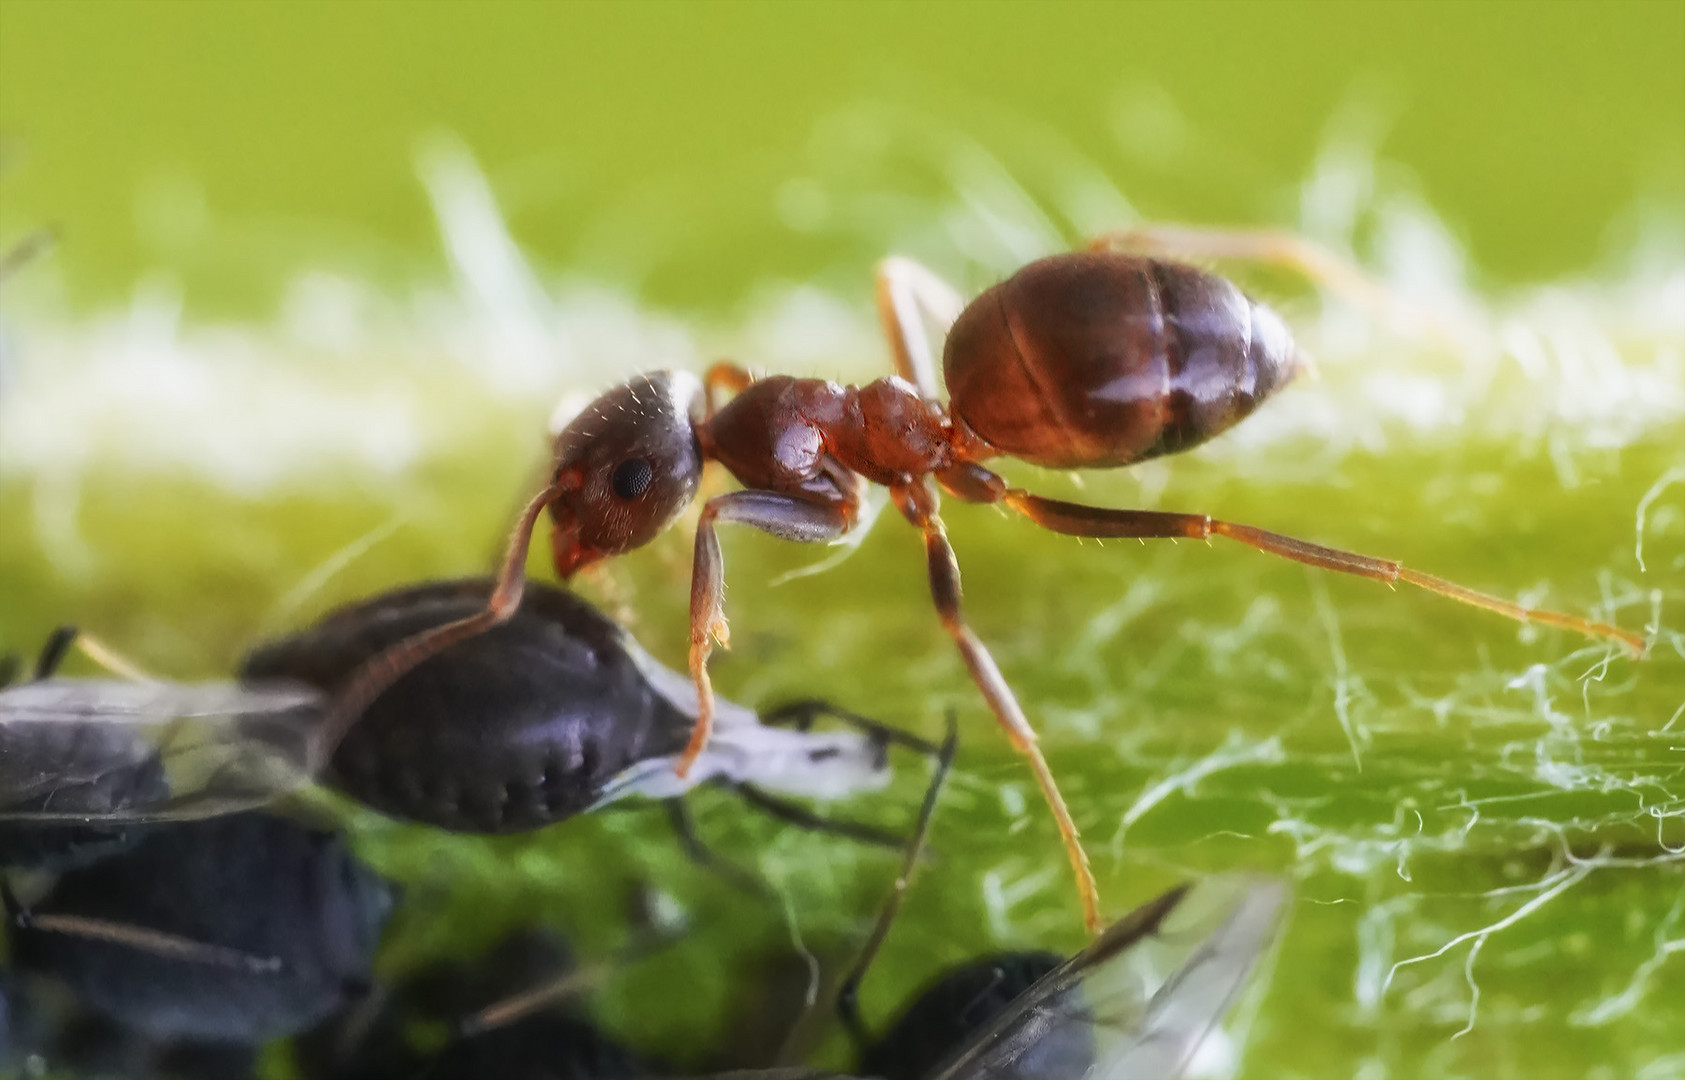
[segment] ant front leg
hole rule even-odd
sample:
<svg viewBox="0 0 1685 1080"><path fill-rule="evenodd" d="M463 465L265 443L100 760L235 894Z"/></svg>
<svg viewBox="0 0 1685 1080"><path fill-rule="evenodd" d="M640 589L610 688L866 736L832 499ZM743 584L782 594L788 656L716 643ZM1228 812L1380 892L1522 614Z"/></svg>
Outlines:
<svg viewBox="0 0 1685 1080"><path fill-rule="evenodd" d="M876 273L876 300L881 322L893 352L897 374L917 387L922 397L930 401L939 400L940 392L935 361L929 346L924 319L929 318L944 335L963 310L964 302L960 294L929 269L911 259L893 255L879 263Z"/></svg>
<svg viewBox="0 0 1685 1080"><path fill-rule="evenodd" d="M686 777L711 736L715 707L707 663L715 640L723 647L729 646L729 628L723 613L723 560L715 527L716 521L742 523L783 539L799 542L825 542L846 534L855 524L857 507L852 501L832 502L772 491L752 489L723 494L707 501L697 527L691 596L691 640L688 663L698 693L698 714L692 737L675 770L680 777Z"/></svg>
<svg viewBox="0 0 1685 1080"><path fill-rule="evenodd" d="M1077 882L1087 928L1096 935L1103 927L1097 887L1077 828L1048 765L1039 748L1037 735L989 651L965 622L961 608L961 581L957 561L938 513L938 496L928 480L922 478L891 490L898 509L923 533L932 597L943 625L956 643L972 677L1016 750L1027 759L1043 794L1054 815Z"/></svg>
<svg viewBox="0 0 1685 1080"><path fill-rule="evenodd" d="M485 608L473 615L420 632L385 649L357 669L332 704L318 734L313 753L320 763L325 763L351 726L379 696L414 668L457 642L469 639L511 619L519 608L525 585L525 565L532 532L541 513L563 492L559 481L548 486L527 504L510 536L498 576Z"/></svg>
<svg viewBox="0 0 1685 1080"><path fill-rule="evenodd" d="M1398 562L1327 547L1247 525L1219 520L1205 515L1102 508L1050 499L1007 486L996 477L998 496L976 501L999 501L1046 529L1068 535L1098 538L1171 538L1208 539L1214 535L1233 539L1261 551L1318 568L1354 575L1389 584L1402 581L1448 598L1524 623L1535 622L1618 642L1635 656L1643 653L1644 637L1611 625L1553 611L1525 607L1407 567ZM969 470L987 472L973 465Z"/></svg>

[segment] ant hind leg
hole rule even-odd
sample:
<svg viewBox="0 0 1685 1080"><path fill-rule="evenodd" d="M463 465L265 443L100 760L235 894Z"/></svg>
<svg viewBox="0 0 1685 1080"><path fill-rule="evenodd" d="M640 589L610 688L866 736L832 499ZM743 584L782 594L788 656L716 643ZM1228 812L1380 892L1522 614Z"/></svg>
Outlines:
<svg viewBox="0 0 1685 1080"><path fill-rule="evenodd" d="M959 649L973 679L1017 751L1025 757L1054 816L1076 880L1087 927L1097 935L1103 927L1098 890L1078 829L1038 744L1038 738L1011 689L985 645L966 624L961 608L961 583L957 560L937 511L937 494L924 478L892 489L894 500L908 520L921 530L925 543L931 594L942 623Z"/></svg>
<svg viewBox="0 0 1685 1080"><path fill-rule="evenodd" d="M1614 640L1635 655L1643 653L1645 638L1615 626L1549 610L1535 609L1476 591L1447 580L1407 568L1400 563L1324 546L1243 524L1224 521L1204 515L1095 507L1042 497L1019 489L1002 487L999 501L1048 530L1079 537L1152 539L1157 538L1209 539L1213 535L1226 537L1273 555L1326 570L1355 575L1388 584L1404 582L1470 606L1478 607L1519 622L1533 622L1569 630L1591 637Z"/></svg>

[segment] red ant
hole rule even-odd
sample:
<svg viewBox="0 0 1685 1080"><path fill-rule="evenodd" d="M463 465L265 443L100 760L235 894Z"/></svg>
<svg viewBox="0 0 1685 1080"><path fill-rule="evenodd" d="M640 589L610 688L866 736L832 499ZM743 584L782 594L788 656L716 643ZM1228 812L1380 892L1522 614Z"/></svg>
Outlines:
<svg viewBox="0 0 1685 1080"><path fill-rule="evenodd" d="M552 478L518 518L496 588L482 612L400 643L353 677L339 708L349 723L384 685L428 655L513 617L522 594L526 548L540 514L550 510L554 564L563 579L604 558L641 547L672 524L695 497L705 461L721 462L745 488L710 498L699 515L692 580L690 669L700 700L700 714L679 773L683 775L709 738L714 705L707 664L713 641L728 644L717 523L737 522L794 542L829 542L856 527L866 484L886 485L897 508L923 535L934 605L981 691L1018 752L1027 758L1062 833L1091 931L1102 927L1097 891L1078 833L1022 709L990 654L962 617L959 567L938 513L938 488L963 501L1004 505L1050 530L1083 538L1229 538L1301 563L1391 583L1401 581L1510 617L1615 639L1637 653L1643 638L1609 625L1525 607L1378 559L1199 514L1099 508L1051 499L1012 486L981 463L1003 455L1051 468L1114 468L1191 448L1228 429L1308 366L1280 318L1223 278L1179 263L1119 250L1120 237L1105 237L1087 250L1036 260L967 305L935 275L907 259L889 259L878 268L877 301L899 373L857 388L815 378L755 377L736 365L715 365L703 383L680 371L641 375L604 394L557 436ZM943 405L920 314L948 323L942 366L950 399ZM1267 240L1250 251L1317 270L1297 252Z"/></svg>

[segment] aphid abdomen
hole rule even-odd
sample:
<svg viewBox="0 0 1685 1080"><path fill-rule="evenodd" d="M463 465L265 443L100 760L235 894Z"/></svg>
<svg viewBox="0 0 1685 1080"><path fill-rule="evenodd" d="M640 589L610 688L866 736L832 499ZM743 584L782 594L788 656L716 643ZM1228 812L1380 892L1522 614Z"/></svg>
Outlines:
<svg viewBox="0 0 1685 1080"><path fill-rule="evenodd" d="M1173 262L1101 252L1058 255L1032 263L979 296L950 328L943 368L953 415L972 433L1000 453L1055 468L1115 467L1192 447L1230 428L1298 372L1302 361L1281 319L1221 277Z"/></svg>
<svg viewBox="0 0 1685 1080"><path fill-rule="evenodd" d="M370 981L372 957L394 900L388 885L352 856L341 839L277 817L248 813L157 827L132 849L66 875L12 932L13 955L21 968L51 973L69 986L83 1004L153 1038L252 1043L298 1032L342 1006L357 986ZM129 943L51 923L54 918L88 921L122 931ZM189 958L170 948L148 945L147 934L219 953Z"/></svg>
<svg viewBox="0 0 1685 1080"><path fill-rule="evenodd" d="M686 743L690 721L653 693L632 657L619 628L580 599L555 588L534 584L514 619L420 664L380 695L342 740L325 778L331 785L385 814L458 832L499 833L533 830L563 820L592 806L605 783L638 760L678 753ZM427 584L393 592L333 613L315 627L253 651L242 667L246 679L288 678L333 691L367 660L411 635L471 614L485 603L492 582L480 579Z"/></svg>

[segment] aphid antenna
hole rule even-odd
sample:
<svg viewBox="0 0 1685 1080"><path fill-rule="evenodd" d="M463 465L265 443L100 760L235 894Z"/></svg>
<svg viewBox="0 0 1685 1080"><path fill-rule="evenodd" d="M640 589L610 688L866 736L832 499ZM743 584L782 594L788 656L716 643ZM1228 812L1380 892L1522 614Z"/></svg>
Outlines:
<svg viewBox="0 0 1685 1080"><path fill-rule="evenodd" d="M951 769L957 748L958 732L956 713L951 709L946 713L946 735L936 755L936 767L922 804L911 840L908 844L900 870L870 935L852 967L838 988L835 1006L840 1020L857 1047L863 1048L869 1044L870 1037L859 1014L858 1001L859 987L901 908L913 875L924 856L930 826L944 784Z"/></svg>
<svg viewBox="0 0 1685 1080"><path fill-rule="evenodd" d="M608 958L573 969L495 1002L459 1022L457 1028L458 1038L471 1038L518 1022L559 1002L600 986L626 967L659 953L681 940L687 928L681 919L675 924L659 926L641 935L631 943Z"/></svg>

